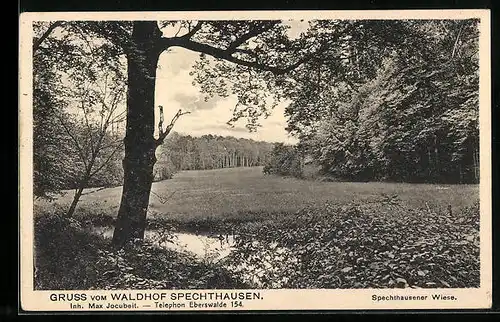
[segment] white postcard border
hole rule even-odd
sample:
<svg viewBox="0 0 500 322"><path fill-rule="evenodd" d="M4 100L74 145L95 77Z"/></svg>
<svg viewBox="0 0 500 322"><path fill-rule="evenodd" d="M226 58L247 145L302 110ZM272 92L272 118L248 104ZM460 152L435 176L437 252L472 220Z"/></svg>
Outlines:
<svg viewBox="0 0 500 322"><path fill-rule="evenodd" d="M106 303L119 304L125 301L111 299L112 294L123 294L137 297L140 293L166 297L168 301L187 304L187 308L176 308L176 310L316 310L348 309L471 309L492 307L492 238L491 221L492 217L491 200L491 99L490 14L489 10L469 10L410 10L336 11L245 11L193 12L100 12L22 13L20 20L19 119L20 151L19 155L20 175L19 181L20 204L20 248L21 308L26 311L94 311L106 308L89 308L89 303ZM267 19L298 19L456 19L479 18L480 22L480 207L481 211L480 226L480 288L474 289L355 289L339 290L319 289L239 290L178 290L104 291L33 291L33 196L32 97L32 21L75 20L178 20ZM214 292L229 295L236 292L260 294L257 299L243 300L243 307L229 306L232 301L222 300L230 307L189 307L190 300L171 300L172 294L206 294ZM111 308L106 310L139 310L170 311L164 307L155 307L154 300L137 300L124 302L137 303L137 308ZM428 296L428 300L372 300L377 297L392 296ZM80 294L86 294L86 301L70 301L52 300L60 297L60 293L66 298ZM454 296L458 300L432 300L432 295ZM107 301L90 300L91 295L107 296ZM70 302L83 307L70 307Z"/></svg>

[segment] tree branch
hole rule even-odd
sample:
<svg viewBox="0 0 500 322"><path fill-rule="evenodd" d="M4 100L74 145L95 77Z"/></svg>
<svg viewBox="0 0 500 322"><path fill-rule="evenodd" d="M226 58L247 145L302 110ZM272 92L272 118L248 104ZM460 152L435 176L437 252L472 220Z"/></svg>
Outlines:
<svg viewBox="0 0 500 322"><path fill-rule="evenodd" d="M91 32L96 34L104 38L114 45L120 47L126 55L133 51L135 47L133 45L130 38L130 32L124 27L123 22L117 21L105 21L98 23L92 23L80 25L81 24L77 24L73 27L82 28L84 32Z"/></svg>
<svg viewBox="0 0 500 322"><path fill-rule="evenodd" d="M258 54L250 50L237 48L237 49L234 50L233 53L240 53L248 55L254 58L255 59L255 63L258 63Z"/></svg>
<svg viewBox="0 0 500 322"><path fill-rule="evenodd" d="M183 113L181 109L175 114L170 123L166 128L164 131L162 127L163 123L163 108L164 107L160 106L160 114L159 131L159 135L158 139L155 140L156 146L157 146L161 145L166 137L170 132L178 119L183 115L190 114L190 112L188 111L184 112Z"/></svg>
<svg viewBox="0 0 500 322"><path fill-rule="evenodd" d="M91 178L95 175L103 168L108 164L111 159L115 154L119 149L120 151L120 146L117 146L110 154L102 164L96 169L92 172L90 174L89 178Z"/></svg>
<svg viewBox="0 0 500 322"><path fill-rule="evenodd" d="M85 155L86 155L83 150L78 141L78 140L73 134L67 125L63 120L62 117L57 116L59 115L56 115L67 134L68 134L75 144L75 146L82 161L85 167L87 167L87 161Z"/></svg>
<svg viewBox="0 0 500 322"><path fill-rule="evenodd" d="M241 45L243 44L250 39L268 30L269 30L279 23L279 21L275 21L270 23L257 26L250 30L248 33L244 34L235 40L228 46L227 51L232 53L233 52Z"/></svg>
<svg viewBox="0 0 500 322"><path fill-rule="evenodd" d="M184 35L179 38L182 38L189 39L198 31L202 28L202 22L197 22L197 24L190 30Z"/></svg>
<svg viewBox="0 0 500 322"><path fill-rule="evenodd" d="M81 108L84 116L85 124L87 128L91 146L90 148L91 152L91 156L93 156L95 152L94 149L94 140L92 130L93 132L93 130L90 124L88 116L88 112L85 108L84 104L84 100L82 100L81 103Z"/></svg>
<svg viewBox="0 0 500 322"><path fill-rule="evenodd" d="M126 118L126 111L124 111L115 116L111 119L110 123L114 123L114 124L123 122Z"/></svg>
<svg viewBox="0 0 500 322"><path fill-rule="evenodd" d="M40 38L36 39L33 43L33 53L35 53L43 42L50 34L54 29L63 24L63 21L57 21L53 23L52 23L42 35Z"/></svg>
<svg viewBox="0 0 500 322"><path fill-rule="evenodd" d="M249 61L232 56L233 52L193 41L189 39L184 39L180 37L175 38L162 38L160 42L165 49L171 46L178 46L197 52L203 53L219 59L223 59L236 64L261 70L271 72L276 75L283 75L295 69L307 61L315 55L325 50L326 48L326 43L323 43L318 50L305 55L294 63L285 67L271 66L253 61Z"/></svg>

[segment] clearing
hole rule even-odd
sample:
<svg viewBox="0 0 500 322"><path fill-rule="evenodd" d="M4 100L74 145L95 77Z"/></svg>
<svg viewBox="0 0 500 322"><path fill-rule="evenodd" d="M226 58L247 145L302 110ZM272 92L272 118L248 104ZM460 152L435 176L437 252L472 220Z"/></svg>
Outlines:
<svg viewBox="0 0 500 322"><path fill-rule="evenodd" d="M420 208L445 209L451 204L453 211L471 205L479 199L479 185L449 185L367 182L322 182L263 175L261 167L249 167L212 170L184 171L177 173L173 179L153 183L150 199L150 218L163 218L183 223L207 219L240 219L243 215L257 220L269 213L292 213L307 206L321 205L327 202L333 204L363 203L378 202L382 197L396 195L401 202L407 206L416 209ZM78 205L79 209L88 209L92 213L99 213L115 217L118 209L121 196L121 187L114 187L83 195ZM35 210L52 210L55 204L65 207L70 204L73 194L70 190L64 195L53 202L35 201Z"/></svg>

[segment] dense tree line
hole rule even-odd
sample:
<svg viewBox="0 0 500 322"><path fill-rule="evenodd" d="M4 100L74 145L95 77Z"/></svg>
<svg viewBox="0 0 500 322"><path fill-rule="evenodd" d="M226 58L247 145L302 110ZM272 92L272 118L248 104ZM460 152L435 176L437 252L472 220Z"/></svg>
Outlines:
<svg viewBox="0 0 500 322"><path fill-rule="evenodd" d="M331 70L338 69L343 65L318 65L317 75L311 74L307 82L297 82L304 90L291 105L287 111L289 118L289 130L301 137L299 148L314 159L321 167L323 173L348 180L382 180L416 182L445 182L458 183L479 182L479 96L478 29L476 20L446 21L400 22L387 24L400 33L399 37L407 37L404 41L386 38L371 45L371 56L357 48L345 45L345 64L353 57L353 69L339 77L332 77ZM386 23L377 22L378 29L385 30Z"/></svg>
<svg viewBox="0 0 500 322"><path fill-rule="evenodd" d="M173 132L166 138L164 143L157 151L157 160L154 173L156 180L168 179L173 173L183 170L203 170L242 167L261 166L266 163L273 145L269 142L255 141L250 139L238 138L227 136L226 137L209 134L198 137L187 135L183 135Z"/></svg>

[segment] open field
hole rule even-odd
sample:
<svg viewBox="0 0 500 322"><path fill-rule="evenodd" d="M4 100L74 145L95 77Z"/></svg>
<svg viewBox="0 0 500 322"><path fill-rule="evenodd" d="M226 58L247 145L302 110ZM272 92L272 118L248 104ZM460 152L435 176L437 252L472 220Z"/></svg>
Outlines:
<svg viewBox="0 0 500 322"><path fill-rule="evenodd" d="M472 204L479 199L479 185L446 185L368 182L329 182L311 181L263 175L261 167L196 171L184 171L176 174L173 179L154 183L150 200L151 218L160 217L182 222L200 219L230 218L269 213L292 213L307 206L321 205L327 202L332 204L363 203L378 202L386 195L397 195L401 203L411 208L418 209L422 208L445 209L450 205L454 211ZM102 190L82 196L78 207L95 211L99 210L110 216L116 216L121 196L121 186ZM72 197L72 191L53 202L58 205L69 205ZM35 201L35 208L53 209L53 204L45 201Z"/></svg>

